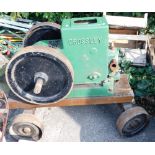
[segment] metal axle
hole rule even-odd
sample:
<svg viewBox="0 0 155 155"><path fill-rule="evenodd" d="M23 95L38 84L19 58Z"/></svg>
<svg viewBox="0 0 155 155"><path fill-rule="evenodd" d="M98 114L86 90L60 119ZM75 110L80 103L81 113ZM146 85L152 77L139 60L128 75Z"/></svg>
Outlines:
<svg viewBox="0 0 155 155"><path fill-rule="evenodd" d="M36 94L40 94L40 92L41 92L44 81L42 78L38 78L36 81L35 86L33 92Z"/></svg>
<svg viewBox="0 0 155 155"><path fill-rule="evenodd" d="M37 72L34 77L35 85L33 92L36 94L40 94L42 89L42 86L48 81L48 77L45 73L41 72Z"/></svg>

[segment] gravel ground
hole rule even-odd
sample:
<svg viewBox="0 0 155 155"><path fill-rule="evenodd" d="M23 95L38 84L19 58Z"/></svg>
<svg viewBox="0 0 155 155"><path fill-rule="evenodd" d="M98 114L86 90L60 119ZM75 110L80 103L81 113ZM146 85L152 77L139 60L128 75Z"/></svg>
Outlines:
<svg viewBox="0 0 155 155"><path fill-rule="evenodd" d="M118 117L121 112L117 105L113 104L114 105L107 105L87 106L67 107L59 108L61 107L47 108L42 108L36 109L35 115L42 120L43 120L44 128L44 133L41 139L40 138L40 142L132 142L130 141L137 142L150 142L155 141L155 118L151 118L149 125L143 131L138 134L134 136L129 138L120 136L116 129L116 128L115 124ZM12 112L11 117L17 114L22 112L23 111L16 110ZM6 141L14 141L16 140L12 139L7 133L6 137Z"/></svg>

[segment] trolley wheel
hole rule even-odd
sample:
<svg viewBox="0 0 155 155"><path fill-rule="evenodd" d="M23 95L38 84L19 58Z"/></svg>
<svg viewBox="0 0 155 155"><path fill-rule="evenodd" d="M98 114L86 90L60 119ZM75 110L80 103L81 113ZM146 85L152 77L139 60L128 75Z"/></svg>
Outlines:
<svg viewBox="0 0 155 155"><path fill-rule="evenodd" d="M136 107L132 107L128 109L121 114L117 120L116 125L117 128L120 134L124 136L132 136L139 132L143 129L145 128L149 121L149 116L145 109L139 106L134 106Z"/></svg>
<svg viewBox="0 0 155 155"><path fill-rule="evenodd" d="M32 45L39 41L44 40L52 40L61 39L60 26L60 25L55 23L49 22L42 22L44 23L40 23L33 26L28 32L25 37L23 41L23 45L24 47Z"/></svg>
<svg viewBox="0 0 155 155"><path fill-rule="evenodd" d="M43 125L41 121L32 114L20 114L18 115L17 115L13 121L12 125L10 127L9 132L12 137L18 140L21 139L30 139L35 141L39 140L42 136L43 130Z"/></svg>

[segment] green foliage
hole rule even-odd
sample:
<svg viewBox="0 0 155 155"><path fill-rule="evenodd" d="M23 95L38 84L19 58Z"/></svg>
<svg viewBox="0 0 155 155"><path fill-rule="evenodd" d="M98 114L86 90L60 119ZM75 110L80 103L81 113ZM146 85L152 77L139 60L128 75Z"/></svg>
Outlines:
<svg viewBox="0 0 155 155"><path fill-rule="evenodd" d="M149 13L148 27L148 32L151 33L155 33L155 12L153 13Z"/></svg>
<svg viewBox="0 0 155 155"><path fill-rule="evenodd" d="M30 20L45 22L45 21L61 23L64 18L82 17L95 16L102 16L102 13L100 12L84 12L86 13L79 12L75 13L77 12L72 13L70 12L56 12L58 13L52 12L10 12L12 13L6 12L1 12L0 15L7 15L11 16L14 21L17 18L19 18L32 19Z"/></svg>
<svg viewBox="0 0 155 155"><path fill-rule="evenodd" d="M30 19L35 21L39 21L43 22L47 21L61 23L64 18L80 17L97 16L102 16L102 12L1 12L0 15L7 15L11 16L14 21L17 18L21 18ZM148 12L148 27L145 31L145 33L155 33L155 13ZM140 17L142 17L144 16L144 12L108 12L107 14L111 15L120 16Z"/></svg>
<svg viewBox="0 0 155 155"><path fill-rule="evenodd" d="M122 59L121 63L120 61L120 66L123 72L127 74L129 79L130 84L135 94L135 96L139 97L144 96L153 96L155 93L155 74L150 64L148 64L144 67L140 67L134 66L131 65L131 62L127 61L124 59Z"/></svg>
<svg viewBox="0 0 155 155"><path fill-rule="evenodd" d="M14 21L17 18L21 18L30 19L35 21L39 21L43 22L47 21L61 23L64 18L80 17L97 16L102 16L102 12L72 12L74 13L68 12L35 12L1 12L0 15L7 15L11 16ZM145 32L146 33L154 33L155 31L155 13L150 13L152 12L148 13L148 27ZM107 14L111 15L120 16L140 17L142 17L144 16L144 12L108 12Z"/></svg>
<svg viewBox="0 0 155 155"><path fill-rule="evenodd" d="M136 17L143 17L145 13L143 12L109 12L106 14L118 16L123 16Z"/></svg>

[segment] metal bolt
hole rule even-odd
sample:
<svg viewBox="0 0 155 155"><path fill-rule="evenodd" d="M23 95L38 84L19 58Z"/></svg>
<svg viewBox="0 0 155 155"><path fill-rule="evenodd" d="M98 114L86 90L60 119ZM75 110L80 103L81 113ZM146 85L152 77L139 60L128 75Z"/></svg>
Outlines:
<svg viewBox="0 0 155 155"><path fill-rule="evenodd" d="M93 74L93 79L99 78L97 77L99 76L95 74L94 76Z"/></svg>
<svg viewBox="0 0 155 155"><path fill-rule="evenodd" d="M100 73L96 72L95 72L88 76L89 79L92 80L96 79L100 77Z"/></svg>
<svg viewBox="0 0 155 155"><path fill-rule="evenodd" d="M111 92L112 92L112 88L109 88L108 91Z"/></svg>
<svg viewBox="0 0 155 155"><path fill-rule="evenodd" d="M88 77L91 81L93 78L93 76L91 75Z"/></svg>

